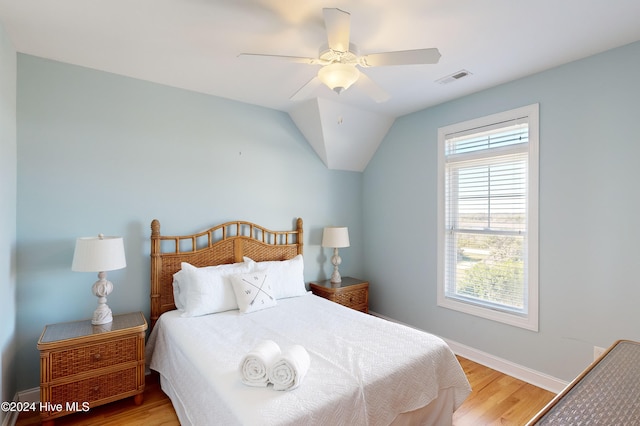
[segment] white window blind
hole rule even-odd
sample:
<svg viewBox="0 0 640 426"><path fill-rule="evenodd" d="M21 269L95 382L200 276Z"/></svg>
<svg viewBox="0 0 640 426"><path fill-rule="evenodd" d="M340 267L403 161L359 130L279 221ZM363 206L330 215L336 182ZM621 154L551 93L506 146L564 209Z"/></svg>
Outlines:
<svg viewBox="0 0 640 426"><path fill-rule="evenodd" d="M439 293L439 304L446 306L461 304L465 307L471 306L470 314L480 309L488 310L491 317L502 314L520 318L515 322L527 322L531 310L530 295L536 296L533 305L537 311L537 273L530 275L531 259L529 255L532 247L529 227L531 223L530 146L530 117L516 115L510 118L502 115L498 121L459 130L441 132L442 155L440 160L443 186L441 205L441 278ZM533 264L537 269L537 252ZM537 248L537 234L533 242ZM537 164L537 143L535 152ZM537 207L537 193L534 202ZM537 312L535 319L537 329Z"/></svg>

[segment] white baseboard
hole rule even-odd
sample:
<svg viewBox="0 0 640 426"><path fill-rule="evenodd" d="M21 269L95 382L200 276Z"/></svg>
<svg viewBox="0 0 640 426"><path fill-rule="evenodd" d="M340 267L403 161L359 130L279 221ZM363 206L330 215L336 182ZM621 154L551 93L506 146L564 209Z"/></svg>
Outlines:
<svg viewBox="0 0 640 426"><path fill-rule="evenodd" d="M17 394L18 401L22 402L35 403L40 403L40 387L35 388L27 389L28 390L19 391Z"/></svg>
<svg viewBox="0 0 640 426"><path fill-rule="evenodd" d="M567 386L569 383L556 378L490 354L448 339L443 338L455 354L493 369L546 390L557 394ZM387 320L405 325L413 328L417 328L369 310L370 314Z"/></svg>
<svg viewBox="0 0 640 426"><path fill-rule="evenodd" d="M468 359L508 375L554 393L560 393L569 383L556 378L529 368L478 350L456 342L447 339L443 339L447 343L454 353Z"/></svg>

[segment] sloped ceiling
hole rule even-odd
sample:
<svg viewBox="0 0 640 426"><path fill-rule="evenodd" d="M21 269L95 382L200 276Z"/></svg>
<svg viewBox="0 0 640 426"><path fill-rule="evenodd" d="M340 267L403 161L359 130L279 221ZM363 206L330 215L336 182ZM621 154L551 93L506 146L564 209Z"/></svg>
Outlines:
<svg viewBox="0 0 640 426"><path fill-rule="evenodd" d="M540 0L536 1L478 0L340 0L330 3L320 0L291 1L269 0L0 0L0 20L18 52L222 97L288 112L328 168L346 170L363 170L394 119L406 114L619 46L640 40L640 0ZM392 96L387 102L376 103L362 93L357 84L339 95L322 86L312 93L311 100L291 101L290 96L317 74L318 66L267 60L248 60L237 55L244 52L316 57L320 46L327 42L322 13L322 7L336 7L351 13L351 40L365 54L390 51L437 47L443 55L438 64L367 68L366 74ZM464 69L470 72L469 76L449 84L439 84L438 80Z"/></svg>
<svg viewBox="0 0 640 426"><path fill-rule="evenodd" d="M335 101L322 98L314 98L301 103L289 113L291 117L318 155L329 169L353 171L363 171L372 157L393 123L395 118L383 114L372 112Z"/></svg>

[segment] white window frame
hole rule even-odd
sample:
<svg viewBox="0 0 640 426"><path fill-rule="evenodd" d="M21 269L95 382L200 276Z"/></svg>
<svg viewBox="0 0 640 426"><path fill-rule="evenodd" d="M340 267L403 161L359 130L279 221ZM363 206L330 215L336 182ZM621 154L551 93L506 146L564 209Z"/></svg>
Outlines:
<svg viewBox="0 0 640 426"><path fill-rule="evenodd" d="M527 106L455 124L443 127L438 129L438 228L437 305L443 307L538 332L538 242L539 154L539 104L533 104ZM527 118L529 131L528 153L527 194L527 239L528 245L526 250L527 294L528 303L524 313L517 314L501 310L492 309L488 304L484 305L466 300L446 296L445 269L446 254L445 249L445 142L447 135L464 132L518 119L523 117Z"/></svg>

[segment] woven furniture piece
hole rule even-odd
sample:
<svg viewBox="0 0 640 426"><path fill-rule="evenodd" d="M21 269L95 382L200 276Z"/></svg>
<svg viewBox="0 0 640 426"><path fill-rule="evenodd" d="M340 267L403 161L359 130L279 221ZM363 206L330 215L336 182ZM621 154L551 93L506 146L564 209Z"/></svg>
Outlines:
<svg viewBox="0 0 640 426"><path fill-rule="evenodd" d="M85 411L89 408L132 396L138 406L143 401L145 365L145 332L147 325L144 315L140 312L121 315L114 315L111 323L100 325L92 325L91 320L46 325L37 345L40 352L40 390L41 418L44 424L52 424L55 418L78 411Z"/></svg>
<svg viewBox="0 0 640 426"><path fill-rule="evenodd" d="M615 343L607 352L591 365L559 394L533 419L527 424L531 425L640 425L640 343L626 340L622 340Z"/></svg>
<svg viewBox="0 0 640 426"><path fill-rule="evenodd" d="M299 217L295 222L295 229L285 231L273 231L250 222L240 221L227 222L194 234L178 236L166 236L160 234L160 222L156 219L151 222L151 325L152 329L161 313L176 309L173 296L173 274L180 270L182 261L199 267L242 262L245 255L257 262L275 260L288 260L303 252L303 221Z"/></svg>
<svg viewBox="0 0 640 426"><path fill-rule="evenodd" d="M342 282L337 284L331 283L330 280L319 281L310 283L311 292L316 295L356 310L368 313L368 294L369 282L360 279L349 277L342 277Z"/></svg>

